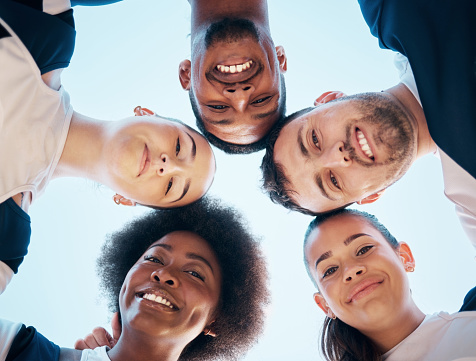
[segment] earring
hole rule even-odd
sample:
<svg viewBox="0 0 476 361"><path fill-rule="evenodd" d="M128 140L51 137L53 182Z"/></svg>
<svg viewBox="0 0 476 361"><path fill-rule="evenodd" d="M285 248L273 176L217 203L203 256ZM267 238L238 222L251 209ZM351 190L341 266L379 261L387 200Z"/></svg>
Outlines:
<svg viewBox="0 0 476 361"><path fill-rule="evenodd" d="M405 271L410 272L414 272L414 267L409 265L405 265Z"/></svg>
<svg viewBox="0 0 476 361"><path fill-rule="evenodd" d="M114 202L118 205L134 206L136 206L136 202L134 201L132 201L116 193L113 197Z"/></svg>
<svg viewBox="0 0 476 361"><path fill-rule="evenodd" d="M113 197L114 202L118 205L120 205L122 200L123 199L125 198L116 193Z"/></svg>
<svg viewBox="0 0 476 361"><path fill-rule="evenodd" d="M216 335L211 329L211 327L206 327L203 331L204 335L207 336L216 337Z"/></svg>
<svg viewBox="0 0 476 361"><path fill-rule="evenodd" d="M331 319L335 320L337 318L335 314L334 314L330 308L329 308L327 313L327 317L329 317Z"/></svg>

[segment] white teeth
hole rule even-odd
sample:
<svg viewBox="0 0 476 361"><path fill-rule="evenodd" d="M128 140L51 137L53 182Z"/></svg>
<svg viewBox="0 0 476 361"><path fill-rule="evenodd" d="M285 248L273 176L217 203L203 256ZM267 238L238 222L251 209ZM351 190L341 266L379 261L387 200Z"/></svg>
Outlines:
<svg viewBox="0 0 476 361"><path fill-rule="evenodd" d="M369 158L373 159L373 154L368 144L367 140L364 135L360 130L357 130L357 137L362 150Z"/></svg>
<svg viewBox="0 0 476 361"><path fill-rule="evenodd" d="M160 296L152 294L144 294L142 298L147 299L167 306L172 309L173 309L173 305L166 299Z"/></svg>
<svg viewBox="0 0 476 361"><path fill-rule="evenodd" d="M242 64L237 64L228 66L222 65L217 65L217 70L224 73L239 73L250 68L252 63L252 59Z"/></svg>

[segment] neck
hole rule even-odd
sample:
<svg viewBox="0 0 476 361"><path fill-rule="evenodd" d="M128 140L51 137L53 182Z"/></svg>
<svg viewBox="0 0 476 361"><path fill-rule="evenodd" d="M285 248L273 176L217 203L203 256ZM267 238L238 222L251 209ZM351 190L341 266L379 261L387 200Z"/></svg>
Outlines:
<svg viewBox="0 0 476 361"><path fill-rule="evenodd" d="M144 360L167 361L177 361L186 345L178 345L174 343L164 343L163 340L159 341L157 337L152 337L148 335L141 334L137 335L133 332L127 333L123 332L118 342L108 353L109 358L113 361L140 361Z"/></svg>
<svg viewBox="0 0 476 361"><path fill-rule="evenodd" d="M250 0L228 1L206 0L189 0L192 12L191 33L192 43L196 34L202 29L207 29L210 24L225 17L234 18L241 18L248 19L254 22L259 28L266 29L269 34L269 28L267 2L266 0Z"/></svg>
<svg viewBox="0 0 476 361"><path fill-rule="evenodd" d="M390 350L406 338L423 322L425 315L416 305L411 299L410 307L404 310L397 315L392 315L392 322L384 322L380 323L378 328L367 332L360 331L366 336L369 337L372 341L382 353L382 354ZM405 323L401 321L405 319Z"/></svg>
<svg viewBox="0 0 476 361"><path fill-rule="evenodd" d="M107 122L87 117L74 111L72 118L70 127L63 152L57 167L52 178L65 177L80 177L103 183L103 172L100 166L101 157L103 153L102 149L107 131Z"/></svg>
<svg viewBox="0 0 476 361"><path fill-rule="evenodd" d="M398 101L403 107L409 116L411 122L416 130L417 138L417 152L416 157L417 159L426 154L435 152L437 148L429 132L427 122L422 108L420 104L413 94L402 82L397 85L384 91L385 93L389 94L398 100Z"/></svg>

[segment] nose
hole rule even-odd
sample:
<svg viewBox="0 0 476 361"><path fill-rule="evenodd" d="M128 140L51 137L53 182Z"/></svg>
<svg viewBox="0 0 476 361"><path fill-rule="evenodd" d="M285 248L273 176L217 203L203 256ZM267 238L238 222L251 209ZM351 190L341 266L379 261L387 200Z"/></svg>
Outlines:
<svg viewBox="0 0 476 361"><path fill-rule="evenodd" d="M231 101L235 109L243 112L246 108L249 102L251 96L255 90L254 86L250 84L237 84L232 86L226 86L223 90L223 95Z"/></svg>
<svg viewBox="0 0 476 361"><path fill-rule="evenodd" d="M159 269L154 270L151 274L151 281L154 282L168 285L169 287L176 288L179 286L179 282L178 278L173 275L167 268L168 267L162 267Z"/></svg>
<svg viewBox="0 0 476 361"><path fill-rule="evenodd" d="M327 150L324 154L323 160L324 162L324 166L331 168L338 167L347 167L352 164L352 160L347 149L346 148L344 142L340 141L334 144L329 148Z"/></svg>
<svg viewBox="0 0 476 361"><path fill-rule="evenodd" d="M366 270L365 266L359 265L354 265L352 266L347 268L344 273L343 278L344 276L344 282L347 283L352 281L353 280L366 273Z"/></svg>
<svg viewBox="0 0 476 361"><path fill-rule="evenodd" d="M161 155L159 160L154 162L151 164L155 169L158 175L163 176L169 175L172 173L179 171L182 167L180 163L175 158L171 157L170 157L165 153Z"/></svg>

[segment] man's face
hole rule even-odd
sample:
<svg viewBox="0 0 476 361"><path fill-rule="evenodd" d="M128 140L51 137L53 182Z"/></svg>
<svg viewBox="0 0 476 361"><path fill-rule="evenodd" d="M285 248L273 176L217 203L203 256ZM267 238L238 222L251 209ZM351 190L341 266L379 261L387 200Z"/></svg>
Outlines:
<svg viewBox="0 0 476 361"><path fill-rule="evenodd" d="M256 142L266 135L277 120L284 107L281 101L281 83L280 74L286 70L286 59L282 47L275 48L271 39L257 29L251 21L239 19L233 20L226 19L210 26L206 32L195 36L192 46L192 62L186 61L181 63L180 78L184 89L190 90L207 131L224 141L235 144L248 144ZM183 71L183 63L188 67L188 71Z"/></svg>
<svg viewBox="0 0 476 361"><path fill-rule="evenodd" d="M287 124L282 130L276 141L274 148L274 161L282 166L286 177L290 182L287 188L291 190L291 196L297 204L316 213L328 211L366 198L385 188L404 174L414 159L416 150L416 140L410 120L378 118L363 117L351 101L341 100L320 106Z"/></svg>

